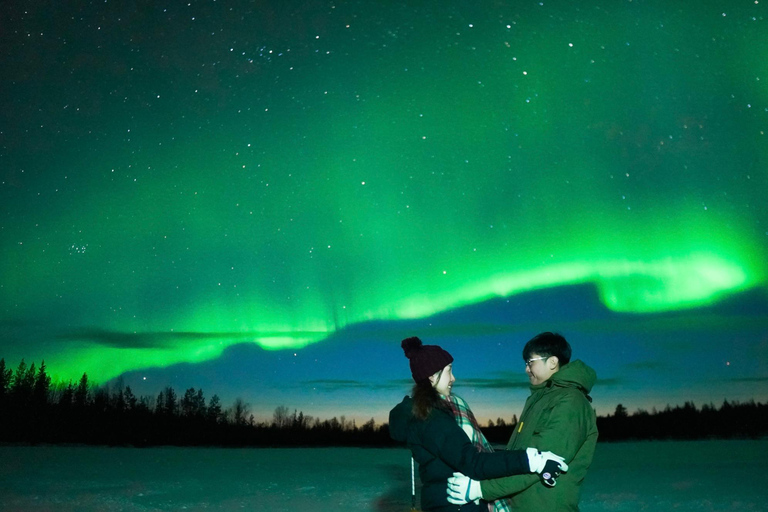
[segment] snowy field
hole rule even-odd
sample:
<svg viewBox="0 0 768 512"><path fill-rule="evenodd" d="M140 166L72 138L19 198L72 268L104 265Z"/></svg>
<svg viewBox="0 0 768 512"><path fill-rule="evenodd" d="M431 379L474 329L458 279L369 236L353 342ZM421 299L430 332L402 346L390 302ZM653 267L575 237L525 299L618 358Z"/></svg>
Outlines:
<svg viewBox="0 0 768 512"><path fill-rule="evenodd" d="M138 511L165 510L262 511L410 511L410 453L403 449L318 448L314 449L236 449L60 447L30 447L0 446L0 511ZM584 487L581 511L768 511L768 440L755 441L650 442L599 444L594 463Z"/></svg>

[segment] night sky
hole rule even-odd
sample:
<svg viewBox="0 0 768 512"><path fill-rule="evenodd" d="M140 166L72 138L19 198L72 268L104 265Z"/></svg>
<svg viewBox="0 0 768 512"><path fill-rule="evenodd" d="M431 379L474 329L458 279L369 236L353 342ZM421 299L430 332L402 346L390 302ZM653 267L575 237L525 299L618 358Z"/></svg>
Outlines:
<svg viewBox="0 0 768 512"><path fill-rule="evenodd" d="M66 2L4 0L0 11L0 355L10 367L44 360L55 379L128 384L136 394L156 395L164 386L201 388L228 405L240 396L259 420L268 420L280 404L316 417L382 421L412 385L400 340L413 334L454 354L455 392L466 398L481 421L519 414L528 391L520 350L538 331L559 330L600 377L592 394L598 414L611 413L619 402L629 409L768 398L768 0L483 1L479 2L234 0L175 2L82 1Z"/></svg>

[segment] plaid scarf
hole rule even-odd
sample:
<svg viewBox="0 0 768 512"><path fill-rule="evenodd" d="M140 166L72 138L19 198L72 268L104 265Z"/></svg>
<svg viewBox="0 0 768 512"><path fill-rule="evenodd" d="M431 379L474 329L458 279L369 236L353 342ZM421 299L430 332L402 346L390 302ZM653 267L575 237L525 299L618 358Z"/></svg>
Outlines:
<svg viewBox="0 0 768 512"><path fill-rule="evenodd" d="M488 442L484 435L481 431L478 423L467 403L459 396L452 394L448 397L440 395L446 400L452 411L457 423L468 436L470 440L479 452L494 452L493 448ZM511 507L507 500L502 499L487 503L489 512L511 512Z"/></svg>

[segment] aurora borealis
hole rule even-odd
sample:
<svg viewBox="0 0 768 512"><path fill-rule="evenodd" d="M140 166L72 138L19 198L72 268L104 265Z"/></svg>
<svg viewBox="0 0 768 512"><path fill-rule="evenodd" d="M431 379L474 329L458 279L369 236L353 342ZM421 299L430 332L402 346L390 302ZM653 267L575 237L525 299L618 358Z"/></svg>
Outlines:
<svg viewBox="0 0 768 512"><path fill-rule="evenodd" d="M593 393L599 414L623 403L632 409L695 401L767 399L768 357L768 39L766 2L746 1L488 2L284 2L212 0L181 3L83 2L56 4L10 0L2 6L0 101L0 354L9 365L42 360L63 381L87 374L99 383L120 377L140 393L155 394L164 386L199 387L228 401L239 395L263 419L279 404L321 417L381 418L408 389L409 373L398 341L411 334L446 347L456 358L457 389L481 417L510 417L521 410L526 390L520 350L540 330L559 330L573 343L575 355L594 365L601 380Z"/></svg>

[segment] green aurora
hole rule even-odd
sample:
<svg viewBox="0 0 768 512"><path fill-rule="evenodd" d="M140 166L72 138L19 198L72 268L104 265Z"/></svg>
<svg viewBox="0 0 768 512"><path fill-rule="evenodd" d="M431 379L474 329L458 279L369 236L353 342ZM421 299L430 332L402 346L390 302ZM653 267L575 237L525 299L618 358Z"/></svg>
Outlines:
<svg viewBox="0 0 768 512"><path fill-rule="evenodd" d="M521 7L384 8L346 3L301 8L307 22L291 32L294 14L238 9L236 2L189 6L194 18L180 7L129 14L114 6L83 6L77 22L63 9L42 29L43 12L11 15L14 33L3 38L3 107L0 245L1 355L8 361L45 359L62 379L77 379L84 370L101 383L130 370L212 360L233 344L254 343L268 350L297 350L364 322L415 319L524 292L580 284L593 284L607 310L645 315L702 308L749 290L766 289L768 158L768 40L762 3L708 3L699 9L682 2L624 2L609 9L534 2Z"/></svg>

